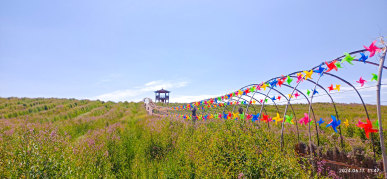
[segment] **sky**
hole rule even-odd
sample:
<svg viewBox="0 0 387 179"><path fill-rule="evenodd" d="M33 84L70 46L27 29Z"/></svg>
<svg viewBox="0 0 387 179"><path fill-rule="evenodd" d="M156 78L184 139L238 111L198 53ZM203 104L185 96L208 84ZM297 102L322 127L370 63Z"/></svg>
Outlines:
<svg viewBox="0 0 387 179"><path fill-rule="evenodd" d="M386 18L387 0L366 1L354 0L295 1L279 0L274 1L246 0L239 1L175 0L154 1L144 0L138 1L124 0L102 1L92 0L68 0L64 1L48 0L22 1L0 1L0 97L48 97L86 99L110 101L139 101L146 97L154 98L154 91L163 88L171 91L170 98L172 102L190 102L220 95L236 90L248 84L259 83L274 77L300 70L307 70L325 61L331 60L347 52L359 50L381 36L387 37L387 22ZM369 81L372 73L376 73L378 67L357 63L353 66L346 65L337 74L358 86L355 81L361 76ZM375 103L376 95L374 86L375 82L367 82L365 88L361 92L367 103ZM340 92L336 96L337 102L360 102L355 93L351 91L347 93ZM351 88L327 77L323 86L341 84L344 91ZM382 101L387 104L387 91L384 85L382 91ZM376 55L370 61L377 62L380 55ZM310 89L308 86L299 87L303 90ZM387 83L385 76L382 83Z"/></svg>

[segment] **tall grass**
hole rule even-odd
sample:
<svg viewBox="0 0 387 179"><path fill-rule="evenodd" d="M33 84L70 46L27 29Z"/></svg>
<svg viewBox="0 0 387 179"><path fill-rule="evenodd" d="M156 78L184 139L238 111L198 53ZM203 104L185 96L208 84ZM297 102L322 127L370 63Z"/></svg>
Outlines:
<svg viewBox="0 0 387 179"><path fill-rule="evenodd" d="M158 177L165 178L248 177L306 177L311 174L301 168L290 144L283 154L278 147L276 136L248 121L218 120L198 122L194 124L190 121L170 117L166 118L151 117L146 114L141 103L106 103L98 101L55 99L1 98L0 141L0 178L46 177L55 178L59 177L94 178L101 177L112 178L117 177L154 178Z"/></svg>

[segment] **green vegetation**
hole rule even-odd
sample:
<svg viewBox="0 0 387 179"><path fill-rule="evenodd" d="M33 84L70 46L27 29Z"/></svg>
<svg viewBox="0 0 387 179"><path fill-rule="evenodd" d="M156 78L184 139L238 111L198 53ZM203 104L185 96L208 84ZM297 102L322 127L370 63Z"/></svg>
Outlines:
<svg viewBox="0 0 387 179"><path fill-rule="evenodd" d="M365 135L364 130L356 126L359 120L365 123L367 117L364 108L361 104L336 104L338 114L341 121L341 126L340 126L343 138L344 151L348 152L353 151L354 148L361 148L365 150L365 155L373 158L373 147L370 139L367 139ZM331 115L336 115L333 105L330 103L314 103L313 108L314 114L317 121L321 118L325 121L321 126L311 123L311 130L312 142L317 146L318 142L317 140L316 125L320 133L319 134L320 146L324 146L321 151L327 151L328 149L341 148L340 136L339 133L335 133L331 127L327 128L326 126L331 120ZM294 121L299 126L286 124L284 132L285 134L285 143L295 144L298 140L294 141L297 137L297 126L300 136L300 141L308 143L309 139L308 127L297 122L300 118L304 117L304 113L308 113L309 105L305 104L292 104L295 116ZM201 115L217 114L225 112L232 111L234 106L226 106L225 108L221 107L206 109L199 109L197 113ZM379 133L375 133L372 135L375 145L376 159L381 160L381 154ZM262 111L262 113L267 114L271 117L276 117L277 109L274 105L266 105ZM370 120L375 124L377 117L375 105L367 105L367 109L369 114ZM273 134L279 140L281 125L271 122L269 127ZM260 112L261 105L250 105L249 109L249 113L256 114ZM285 105L277 105L279 114L282 118L285 110ZM381 106L382 117L387 116L387 106ZM174 111L175 114L190 115L190 111ZM257 125L264 125L261 127L268 130L268 124L261 122ZM246 109L246 105L237 105L234 112L236 112L239 107ZM292 108L288 107L287 115L293 114ZM174 103L169 106L179 106L183 104ZM383 119L383 126L387 127L387 121ZM347 126L343 123L348 119L349 126ZM387 133L385 130L384 134L384 138L387 139ZM378 128L374 125L373 128L377 129ZM313 116L311 112L311 120Z"/></svg>
<svg viewBox="0 0 387 179"><path fill-rule="evenodd" d="M293 125L286 129L284 152L279 150L279 127L262 125L263 123L254 124L249 121L241 120L218 120L198 121L195 125L190 121L171 116L167 117L147 116L142 103L119 103L83 100L61 99L0 98L0 178L42 177L53 177L94 178L101 177L112 178L116 177L151 178L213 178L217 177L230 178L242 177L267 178L305 178L315 175L305 166L301 166L299 160L294 151L294 145L298 142ZM370 147L366 140L360 139L361 131L355 127L343 129L343 134L346 138L363 147ZM332 130L323 128L322 143L327 146L338 146L337 134L333 134ZM314 108L316 114L324 114L326 104L320 104ZM306 129L303 125L300 129L302 141L307 142ZM347 115L359 116L361 112L355 109ZM297 110L304 110L305 105L297 105ZM349 117L352 126L358 120ZM269 114L274 115L275 111L268 108ZM346 149L350 150L351 146L346 143ZM300 111L300 116L305 111Z"/></svg>

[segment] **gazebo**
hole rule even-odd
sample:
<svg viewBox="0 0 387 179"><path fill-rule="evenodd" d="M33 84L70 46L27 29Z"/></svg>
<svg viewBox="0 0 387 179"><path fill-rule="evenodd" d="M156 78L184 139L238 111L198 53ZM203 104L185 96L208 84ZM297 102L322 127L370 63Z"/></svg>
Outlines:
<svg viewBox="0 0 387 179"><path fill-rule="evenodd" d="M170 91L162 89L160 90L155 91L155 102L169 103L169 95Z"/></svg>

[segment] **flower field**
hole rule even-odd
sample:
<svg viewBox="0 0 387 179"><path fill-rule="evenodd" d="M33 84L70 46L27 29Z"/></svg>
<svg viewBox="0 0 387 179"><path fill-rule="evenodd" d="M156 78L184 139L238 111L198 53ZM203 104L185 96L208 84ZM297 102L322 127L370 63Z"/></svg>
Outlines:
<svg viewBox="0 0 387 179"><path fill-rule="evenodd" d="M295 178L324 177L318 171L312 170L310 165L300 165L305 162L295 154L294 145L298 142L295 126L286 127L284 151L280 150L280 135L279 126L271 124L270 128L262 123L254 123L244 120L230 120L216 119L204 121L198 121L194 124L189 120L174 116L157 117L147 115L142 103L119 103L71 99L37 98L0 98L0 178L48 177L53 178L100 178L121 178L125 177L138 178L213 178L217 177L230 178ZM372 148L369 140L365 138L364 133L360 128L342 126L342 132L345 142L344 150L350 154L354 148L361 148L366 156L373 157ZM340 149L338 134L331 129L321 125L320 145L324 151L336 147ZM341 119L349 119L350 123L354 124L360 119L364 121L364 115L359 105L348 105L340 104L339 108ZM329 104L313 104L316 117L327 119L329 114ZM308 139L305 126L300 126L300 141L307 143ZM303 112L307 109L307 105L294 105L298 116L302 116ZM369 106L371 120L376 118L376 111L375 106ZM267 113L271 116L275 116L275 110L267 106ZM383 106L381 115L386 116L387 108ZM380 154L376 154L377 160L380 160ZM376 144L379 138L375 135ZM312 142L316 143L315 135ZM334 172L328 175L335 176Z"/></svg>

